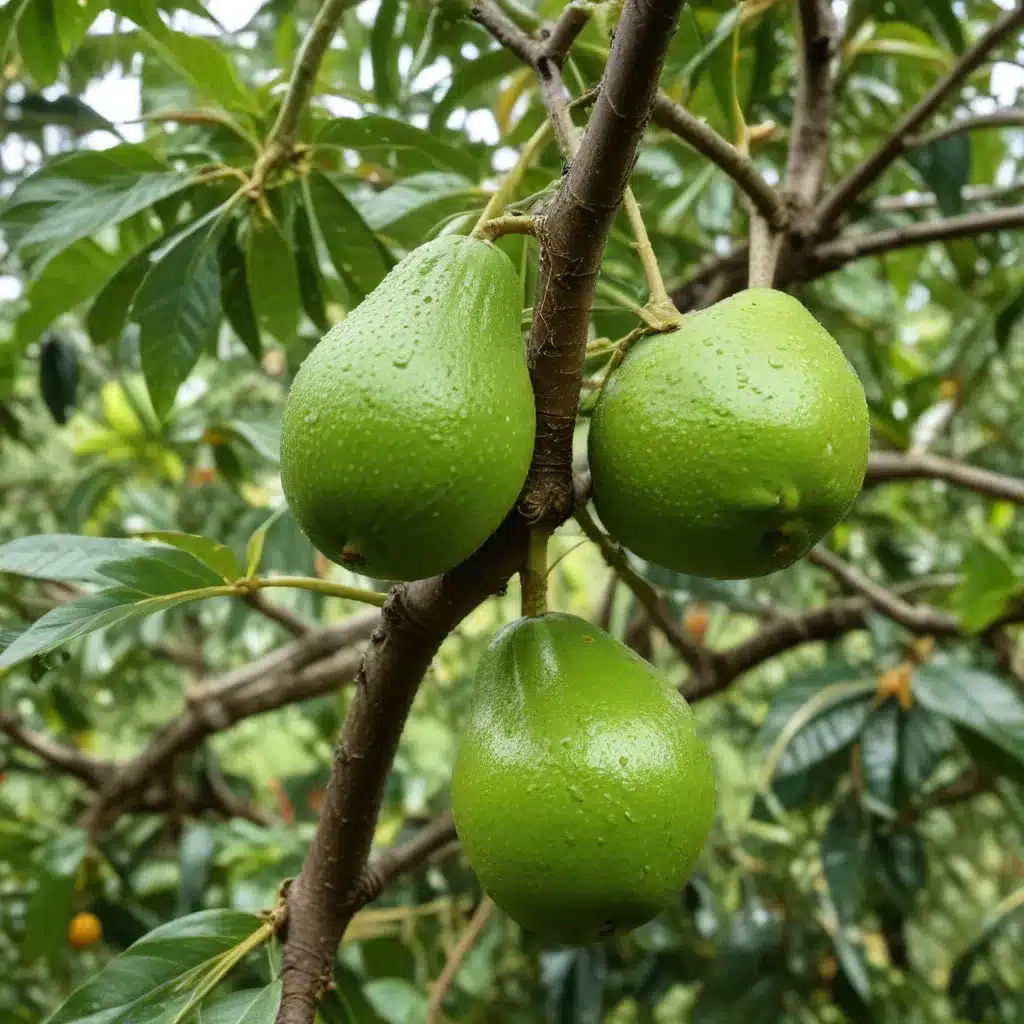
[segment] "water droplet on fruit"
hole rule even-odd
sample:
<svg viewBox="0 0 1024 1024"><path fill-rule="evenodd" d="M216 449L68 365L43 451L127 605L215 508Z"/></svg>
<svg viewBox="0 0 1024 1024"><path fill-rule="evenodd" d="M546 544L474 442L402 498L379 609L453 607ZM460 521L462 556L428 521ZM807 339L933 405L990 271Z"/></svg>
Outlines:
<svg viewBox="0 0 1024 1024"><path fill-rule="evenodd" d="M307 425L311 425L316 423L318 419L318 414L315 410L305 414L304 421Z"/></svg>

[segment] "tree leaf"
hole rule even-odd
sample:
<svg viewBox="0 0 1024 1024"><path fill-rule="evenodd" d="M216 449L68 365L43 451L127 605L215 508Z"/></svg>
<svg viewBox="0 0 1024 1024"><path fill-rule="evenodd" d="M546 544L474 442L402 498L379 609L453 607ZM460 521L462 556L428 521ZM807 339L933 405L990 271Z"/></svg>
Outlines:
<svg viewBox="0 0 1024 1024"><path fill-rule="evenodd" d="M160 238L136 253L113 274L96 296L85 318L86 327L93 342L100 347L119 339L126 326L134 299L143 281L151 268L151 256L167 239ZM50 266L58 262L59 256Z"/></svg>
<svg viewBox="0 0 1024 1024"><path fill-rule="evenodd" d="M27 963L37 958L53 956L67 941L66 934L67 926L73 915L76 884L80 867L88 847L87 837L83 830L74 828L58 834L50 844L38 851L40 860L37 866L36 888L27 906L22 953Z"/></svg>
<svg viewBox="0 0 1024 1024"><path fill-rule="evenodd" d="M1009 925L1019 920L1024 912L1024 887L1020 887L1006 897L991 911L987 914L978 933L954 961L949 978L948 991L954 999L964 991L974 966L988 951L995 940Z"/></svg>
<svg viewBox="0 0 1024 1024"><path fill-rule="evenodd" d="M45 403L56 423L62 425L66 423L75 405L77 394L79 371L77 348L55 335L47 339L40 352L40 390Z"/></svg>
<svg viewBox="0 0 1024 1024"><path fill-rule="evenodd" d="M354 296L360 299L370 292L387 274L394 262L391 256L340 189L329 177L315 170L307 181L312 210L318 229L337 272Z"/></svg>
<svg viewBox="0 0 1024 1024"><path fill-rule="evenodd" d="M396 23L399 9L397 0L381 0L370 34L370 55L373 74L374 95L379 106L388 106L397 99L400 87L398 68L398 57L399 45L395 35Z"/></svg>
<svg viewBox="0 0 1024 1024"><path fill-rule="evenodd" d="M245 256L239 244L234 230L225 230L219 249L220 253L221 295L225 318L256 361L262 359L262 341L253 306L246 270Z"/></svg>
<svg viewBox="0 0 1024 1024"><path fill-rule="evenodd" d="M145 277L133 303L132 318L140 326L140 350L143 372L154 409L161 418L169 411L179 387L190 374L207 342L219 323L221 310L219 289L220 281L217 244L222 224L219 208L210 211L184 231L157 260Z"/></svg>
<svg viewBox="0 0 1024 1024"><path fill-rule="evenodd" d="M856 943L846 931L841 929L831 936L838 961L847 979L857 995L866 1003L871 999L871 982L862 948Z"/></svg>
<svg viewBox="0 0 1024 1024"><path fill-rule="evenodd" d="M426 1008L426 998L422 991L410 982L400 978L376 978L367 982L364 987L365 995L378 1016L389 1024L409 1024L423 1019Z"/></svg>
<svg viewBox="0 0 1024 1024"><path fill-rule="evenodd" d="M925 785L943 757L953 745L953 733L947 720L918 705L900 713L900 773L901 791L903 795L915 795Z"/></svg>
<svg viewBox="0 0 1024 1024"><path fill-rule="evenodd" d="M0 546L0 571L36 579L68 583L97 583L107 584L112 581L99 571L100 565L125 559L148 556L153 546L135 540L89 537L65 534L48 534L19 538Z"/></svg>
<svg viewBox="0 0 1024 1024"><path fill-rule="evenodd" d="M960 18L953 8L952 0L924 0L924 8L951 48L957 53L962 53L965 47L965 42Z"/></svg>
<svg viewBox="0 0 1024 1024"><path fill-rule="evenodd" d="M28 0L21 8L17 23L18 50L33 80L38 87L50 86L59 75L62 54L54 8L54 0Z"/></svg>
<svg viewBox="0 0 1024 1024"><path fill-rule="evenodd" d="M327 146L356 151L363 155L415 153L423 155L425 166L434 171L442 168L455 172L465 180L463 187L478 179L480 171L478 160L465 150L442 141L435 132L424 130L407 123L380 115L371 115L361 118L339 118L326 123L318 132L315 143L316 147Z"/></svg>
<svg viewBox="0 0 1024 1024"><path fill-rule="evenodd" d="M221 595L225 592L217 587L198 588L159 596L146 596L138 590L130 587L115 587L56 607L36 621L26 630L0 656L0 668L10 667L61 646L84 635L130 619L149 615L191 601Z"/></svg>
<svg viewBox="0 0 1024 1024"><path fill-rule="evenodd" d="M175 531L147 531L138 535L147 540L156 541L188 553L211 569L219 578L218 582L223 581L231 582L241 577L242 568L234 552L227 546L209 537Z"/></svg>
<svg viewBox="0 0 1024 1024"><path fill-rule="evenodd" d="M994 324L994 335L997 347L1000 352L1004 351L1013 335L1015 327L1024 314L1024 288L1021 288L1017 294L1001 308L996 316Z"/></svg>
<svg viewBox="0 0 1024 1024"><path fill-rule="evenodd" d="M899 734L900 730L900 709L897 703L891 700L876 709L869 715L861 735L861 762L865 785L868 793L884 807L893 808L895 800L895 784L900 752Z"/></svg>
<svg viewBox="0 0 1024 1024"><path fill-rule="evenodd" d="M252 534L247 544L247 559L246 576L251 577L255 575L259 568L268 531L281 517L286 510L286 506L282 506L270 515L264 521Z"/></svg>
<svg viewBox="0 0 1024 1024"><path fill-rule="evenodd" d="M920 838L913 828L876 836L875 848L876 876L889 898L903 911L909 912L926 881L926 863L924 851Z"/></svg>
<svg viewBox="0 0 1024 1024"><path fill-rule="evenodd" d="M197 1014L195 1024L274 1024L281 998L282 983L278 979L262 989L252 989L236 992L203 1006Z"/></svg>
<svg viewBox="0 0 1024 1024"><path fill-rule="evenodd" d="M945 216L952 216L963 211L963 190L970 180L971 152L970 134L965 132L939 140L925 147L910 151L906 156L907 161L915 168L935 195L940 209Z"/></svg>
<svg viewBox="0 0 1024 1024"><path fill-rule="evenodd" d="M246 279L258 326L284 345L290 345L297 334L301 299L298 275L291 244L275 221L253 217L249 220L245 251Z"/></svg>
<svg viewBox="0 0 1024 1024"><path fill-rule="evenodd" d="M952 664L940 665L933 662L918 668L913 677L913 696L922 706L981 736L1024 765L1024 698L1015 690L1007 686L996 677L980 670Z"/></svg>
<svg viewBox="0 0 1024 1024"><path fill-rule="evenodd" d="M97 571L109 579L135 590L139 595L149 597L174 594L199 588L220 586L224 581L221 575L193 554L184 545L177 547L152 544L144 556L119 559L101 564ZM200 541L206 538L195 538Z"/></svg>
<svg viewBox="0 0 1024 1024"><path fill-rule="evenodd" d="M252 420L237 418L215 428L222 431L233 434L250 446L256 453L276 465L279 461L280 453L281 423L278 417L259 420Z"/></svg>
<svg viewBox="0 0 1024 1024"><path fill-rule="evenodd" d="M820 854L824 873L841 926L853 924L857 918L863 895L865 862L867 850L866 833L862 826L860 817L851 803L847 802L837 807L830 820L821 841Z"/></svg>
<svg viewBox="0 0 1024 1024"><path fill-rule="evenodd" d="M159 927L106 965L72 994L48 1020L46 1024L97 1024L101 1021L149 1021L150 1017L140 1015L141 1008L169 997L173 986L217 957L231 950L257 930L262 923L257 916L229 910L211 910L194 914Z"/></svg>
<svg viewBox="0 0 1024 1024"><path fill-rule="evenodd" d="M208 824L196 822L187 825L182 834L179 847L180 871L175 914L180 917L199 909L204 892L211 878L215 848L213 831Z"/></svg>
<svg viewBox="0 0 1024 1024"><path fill-rule="evenodd" d="M320 270L317 245L306 209L300 202L296 204L293 224L294 242L293 252L295 256L302 307L308 317L321 332L326 332L329 327L324 290L324 281Z"/></svg>
<svg viewBox="0 0 1024 1024"><path fill-rule="evenodd" d="M502 47L482 53L477 59L457 66L451 78L449 87L442 98L433 105L428 128L431 133L438 133L444 129L449 116L456 107L470 104L476 91L520 69L521 63L515 55Z"/></svg>
<svg viewBox="0 0 1024 1024"><path fill-rule="evenodd" d="M964 628L970 632L979 632L989 625L1002 614L1008 601L1022 590L1022 583L1008 557L994 542L979 538L972 543L964 557L963 568L963 580L952 596L953 605L963 621Z"/></svg>
<svg viewBox="0 0 1024 1024"><path fill-rule="evenodd" d="M576 949L545 953L541 959L542 983L546 992L547 1019L558 1024L601 1024L604 986L608 970L606 953L600 945Z"/></svg>

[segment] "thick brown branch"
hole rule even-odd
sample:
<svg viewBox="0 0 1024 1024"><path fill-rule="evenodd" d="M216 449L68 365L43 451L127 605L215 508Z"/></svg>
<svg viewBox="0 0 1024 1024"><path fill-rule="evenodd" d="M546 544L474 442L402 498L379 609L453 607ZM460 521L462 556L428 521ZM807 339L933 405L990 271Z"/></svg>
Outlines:
<svg viewBox="0 0 1024 1024"><path fill-rule="evenodd" d="M545 212L537 295L528 348L537 409L537 433L533 463L520 505L526 520L560 523L573 511L572 446L591 305L606 238L630 177L639 141L651 112L666 51L679 15L682 0L658 0L649 3L627 2L617 29L596 103L577 156L572 161L562 185Z"/></svg>
<svg viewBox="0 0 1024 1024"><path fill-rule="evenodd" d="M311 1024L330 972L337 944L364 899L364 874L383 790L411 703L422 678L445 636L479 603L502 588L524 560L527 530L514 516L474 557L448 574L394 588L384 608L380 627L374 631L358 672L356 690L336 752L319 825L302 870L288 891L289 923L282 965L283 994L277 1020L281 1024Z"/></svg>
<svg viewBox="0 0 1024 1024"><path fill-rule="evenodd" d="M879 179L892 164L907 148L910 140L947 99L987 57L998 46L1018 28L1024 25L1024 3L1018 0L1013 7L1000 16L961 57L953 68L928 92L924 98L899 121L883 144L869 157L824 197L817 210L818 232L825 233L867 188Z"/></svg>
<svg viewBox="0 0 1024 1024"><path fill-rule="evenodd" d="M1024 108L1008 108L990 113L960 118L929 132L911 137L907 140L907 148L916 148L925 147L958 135L976 130L989 128L1020 127L1024 126Z"/></svg>
<svg viewBox="0 0 1024 1024"><path fill-rule="evenodd" d="M0 711L0 730L17 746L29 751L50 767L78 779L92 787L98 786L110 773L115 766L115 762L100 760L59 742L26 726L16 715Z"/></svg>
<svg viewBox="0 0 1024 1024"><path fill-rule="evenodd" d="M713 128L690 113L686 108L670 99L664 92L658 92L651 119L661 127L673 133L724 171L746 195L773 229L782 231L788 222L788 210L779 192L765 180L751 159L734 146Z"/></svg>
<svg viewBox="0 0 1024 1024"><path fill-rule="evenodd" d="M929 479L940 480L997 499L1024 504L1024 480L1002 475L954 460L930 454L908 455L891 452L874 452L870 454L865 487L875 486L891 482L915 479Z"/></svg>
<svg viewBox="0 0 1024 1024"><path fill-rule="evenodd" d="M833 98L832 54L837 32L830 0L800 0L797 4L800 28L801 63L795 110L790 135L790 143L784 179L785 190L794 197L799 209L807 209L818 200L828 165L830 124Z"/></svg>

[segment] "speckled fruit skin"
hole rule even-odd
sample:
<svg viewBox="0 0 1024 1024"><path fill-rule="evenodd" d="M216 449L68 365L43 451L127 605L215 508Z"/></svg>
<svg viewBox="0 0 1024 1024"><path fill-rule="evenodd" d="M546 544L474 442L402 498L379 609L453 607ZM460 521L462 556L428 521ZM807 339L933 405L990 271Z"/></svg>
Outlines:
<svg viewBox="0 0 1024 1024"><path fill-rule="evenodd" d="M693 712L673 686L645 661L594 625L572 615L554 613L515 621L497 633L479 664L472 703L459 748L452 782L452 805L457 831L472 868L493 900L519 924L549 941L581 944L639 926L658 914L685 883L709 833L714 813L715 795L710 756L696 732Z"/></svg>
<svg viewBox="0 0 1024 1024"><path fill-rule="evenodd" d="M869 448L869 420L863 387L835 341L797 300L779 291L752 288L685 319L678 330L638 344L608 382L594 410L588 441L595 507L609 532L637 555L662 566L696 576L729 579L752 578L772 573L798 560L846 514L862 486Z"/></svg>
<svg viewBox="0 0 1024 1024"><path fill-rule="evenodd" d="M343 321L326 334L297 372L284 411L281 448L281 478L286 498L302 530L326 557L370 576L390 580L420 579L448 570L472 554L502 521L523 487L531 457L535 426L534 404L520 328L520 292L517 274L509 258L496 247L472 237L444 236L413 250Z"/></svg>

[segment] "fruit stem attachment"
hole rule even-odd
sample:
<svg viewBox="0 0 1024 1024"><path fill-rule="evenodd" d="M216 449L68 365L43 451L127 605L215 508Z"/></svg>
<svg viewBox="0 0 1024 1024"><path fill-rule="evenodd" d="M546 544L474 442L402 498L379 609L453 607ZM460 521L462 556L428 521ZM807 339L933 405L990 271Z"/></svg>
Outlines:
<svg viewBox="0 0 1024 1024"><path fill-rule="evenodd" d="M671 330L678 326L682 318L668 294L658 264L639 206L631 189L627 186L623 198L623 206L631 225L636 240L634 244L643 268L648 287L648 300L644 310L652 315L652 320L645 319L656 331L661 332Z"/></svg>
<svg viewBox="0 0 1024 1024"><path fill-rule="evenodd" d="M491 219L474 229L474 236L488 242L492 242L497 238L507 234L524 234L537 236L539 217L510 214Z"/></svg>
<svg viewBox="0 0 1024 1024"><path fill-rule="evenodd" d="M520 572L522 599L522 612L524 616L539 617L547 611L547 547L552 531L545 527L538 527L531 530L526 561Z"/></svg>
<svg viewBox="0 0 1024 1024"><path fill-rule="evenodd" d="M527 141L516 163L510 170L499 186L490 197L471 233L471 237L484 238L488 222L499 219L528 170L550 137L551 123L546 119Z"/></svg>

